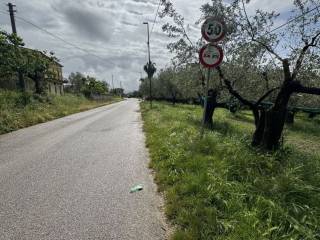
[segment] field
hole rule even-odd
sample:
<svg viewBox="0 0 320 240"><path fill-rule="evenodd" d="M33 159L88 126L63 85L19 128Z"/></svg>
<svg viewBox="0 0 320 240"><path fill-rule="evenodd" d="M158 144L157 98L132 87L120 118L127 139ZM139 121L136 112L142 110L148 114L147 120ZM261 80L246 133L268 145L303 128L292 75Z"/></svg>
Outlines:
<svg viewBox="0 0 320 240"><path fill-rule="evenodd" d="M155 179L159 187L159 191L164 192L166 204L165 213L176 229L172 238L184 240L191 239L257 240L272 239L276 240L283 239L320 239L320 119L309 120L306 116L298 115L294 124L286 127L283 139L283 146L278 152L270 153L255 149L250 146L251 135L253 130L253 119L249 111L244 111L233 114L219 108L214 115L214 130L206 130L202 138L200 135L202 110L199 106L185 105L173 105L156 102L150 111L148 103L141 102L144 127L147 137L146 143L151 155L150 167L155 170Z"/></svg>
<svg viewBox="0 0 320 240"><path fill-rule="evenodd" d="M118 98L113 98L106 101L91 101L82 96L79 96L68 94L61 96L47 96L45 97L20 93L11 91L6 91L0 90L0 134L10 132L15 130L51 120L71 114L112 103L112 102L121 100Z"/></svg>

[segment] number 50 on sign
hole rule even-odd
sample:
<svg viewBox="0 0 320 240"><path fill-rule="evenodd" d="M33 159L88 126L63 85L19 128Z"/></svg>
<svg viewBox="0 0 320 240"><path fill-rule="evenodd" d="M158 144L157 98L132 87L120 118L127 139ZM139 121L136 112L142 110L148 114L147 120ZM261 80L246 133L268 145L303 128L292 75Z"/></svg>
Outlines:
<svg viewBox="0 0 320 240"><path fill-rule="evenodd" d="M226 28L224 22L217 19L213 17L210 17L206 19L202 26L201 30L203 38L207 41L213 43L222 40L225 35L225 30Z"/></svg>

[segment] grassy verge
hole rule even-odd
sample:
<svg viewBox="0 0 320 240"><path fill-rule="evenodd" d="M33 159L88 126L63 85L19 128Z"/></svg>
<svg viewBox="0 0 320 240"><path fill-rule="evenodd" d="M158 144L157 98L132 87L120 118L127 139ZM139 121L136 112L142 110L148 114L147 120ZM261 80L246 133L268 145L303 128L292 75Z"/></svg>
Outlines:
<svg viewBox="0 0 320 240"><path fill-rule="evenodd" d="M0 91L0 134L7 133L15 130L51 120L68 115L112 103L121 99L117 98L111 99L107 101L93 101L89 100L84 97L67 94L60 96L39 97L30 95L22 95L21 93L9 91ZM27 105L23 105L26 101Z"/></svg>
<svg viewBox="0 0 320 240"><path fill-rule="evenodd" d="M155 103L153 109L149 110L149 105L142 102L141 106L144 125L151 157L151 167L156 171L156 180L160 191L164 191L166 200L166 216L178 227L172 239L210 239L247 240L254 239L258 240L271 239L320 239L320 157L319 152L305 149L305 139L310 139L313 148L320 149L319 137L314 134L314 129L309 131L301 130L304 120L299 118L297 125L286 129L286 147L273 154L261 152L250 147L250 141L252 129L252 116L247 112L240 113L233 115L223 110L218 110L214 116L215 126L213 131L207 131L201 140L199 133L201 111L199 107L183 105L172 106L164 103ZM306 123L311 127L320 129L315 124Z"/></svg>

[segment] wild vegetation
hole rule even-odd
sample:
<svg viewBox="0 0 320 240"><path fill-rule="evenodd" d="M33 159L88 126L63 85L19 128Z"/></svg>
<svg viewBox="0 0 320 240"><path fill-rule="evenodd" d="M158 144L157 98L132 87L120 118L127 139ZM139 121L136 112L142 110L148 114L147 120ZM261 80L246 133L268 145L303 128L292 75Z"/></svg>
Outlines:
<svg viewBox="0 0 320 240"><path fill-rule="evenodd" d="M106 82L97 80L95 77L89 76L85 76L81 73L78 72L74 73L72 72L69 76L68 80L69 84L65 89L68 92L76 94L82 94L86 96L87 97L89 97L93 95L104 95L108 94L109 90L109 86Z"/></svg>
<svg viewBox="0 0 320 240"><path fill-rule="evenodd" d="M0 134L6 133L12 131L25 127L50 120L77 112L100 106L116 101L121 99L110 92L108 84L91 76L85 76L80 73L71 73L69 77L69 83L65 89L68 94L63 94L60 88L60 95L54 95L49 93L47 83L54 76L52 64L57 64L59 61L52 52L48 53L30 49L24 47L23 40L15 34L9 34L4 31L0 31ZM27 89L25 84L27 79L31 79L34 83L35 89ZM59 76L59 80L62 88L62 76ZM92 100L99 99L100 101Z"/></svg>
<svg viewBox="0 0 320 240"><path fill-rule="evenodd" d="M284 126L290 107L301 104L312 103L314 108L319 108L319 98L309 97L309 95L320 95L319 83L319 44L320 40L319 21L320 14L317 8L320 2L312 0L293 1L290 19L279 31L275 24L280 15L276 11L268 12L259 9L250 16L247 12L247 4L251 1L235 0L227 4L220 0L214 0L209 3L203 4L200 8L202 14L196 24L200 24L206 17L211 16L221 19L227 24L227 34L222 44L225 54L224 63L218 68L207 87L210 91L210 95L205 113L210 113L205 124L212 128L212 118L215 108L221 104L219 97L229 95L229 99L235 99L252 110L255 121L256 130L253 135L252 145L270 150L279 149ZM175 54L172 67L161 72L158 78L161 89L155 89L156 94L161 94L165 88L166 95L173 99L176 94L182 95L184 89L195 97L194 91L199 93L206 77L205 71L198 62L198 49L206 43L200 38L194 42L188 35L187 27L183 16L176 11L173 4L170 0L162 0L163 9L160 15L163 18L168 18L168 23L163 26L163 31L174 40L168 45L168 49ZM168 72L173 74L176 80L164 81L164 77ZM179 79L183 74L193 69L193 74ZM207 95L202 88L202 96ZM142 85L142 91L147 87ZM270 103L265 106L264 101ZM161 82L167 84L161 86ZM157 86L156 79L154 85Z"/></svg>
<svg viewBox="0 0 320 240"><path fill-rule="evenodd" d="M23 39L15 34L10 34L0 29L0 83L3 82L1 85L6 85L16 77L14 76L18 76L18 84L12 83L21 91L26 91L25 79L28 78L34 81L35 89L35 94L44 94L46 87L46 82L43 80L45 76L48 78L54 74L50 68L50 64L53 62L58 62L58 59L55 57L53 52L48 53L44 51L33 50L25 48L24 45Z"/></svg>
<svg viewBox="0 0 320 240"><path fill-rule="evenodd" d="M247 10L250 0L235 0L227 2L220 0L213 0L200 6L201 15L195 25L199 26L209 15L224 21L227 27L226 38L220 43L226 55L221 66L212 71L208 79L208 71L199 64L198 51L205 43L199 30L199 39L189 36L189 28L183 16L175 10L174 1L162 0L160 17L167 20L162 29L172 40L168 45L169 51L174 55L171 66L161 70L153 80L152 91L155 99L172 101L173 105L159 101L150 109L146 103L141 104L148 146L151 154L151 166L155 171L160 190L166 194L166 214L177 227L173 239L261 239L320 239L320 197L319 193L320 161L319 129L320 97L319 73L320 59L319 1L309 0L293 0L289 18L279 27L279 18L283 21L283 17L275 11L269 12L258 9L254 12ZM141 95L148 96L149 87L147 81L142 80L140 87ZM200 105L181 105L176 102L195 103ZM204 131L200 130L204 122L206 127ZM206 106L203 114L200 106Z"/></svg>
<svg viewBox="0 0 320 240"><path fill-rule="evenodd" d="M191 239L221 239L225 240L254 239L258 240L301 239L319 239L320 235L320 184L320 172L319 117L312 120L307 119L304 114L298 114L296 124L285 128L284 147L274 152L264 152L251 147L250 136L254 130L254 119L250 111L241 111L234 114L222 109L218 109L215 114L215 122L212 131L206 131L203 137L200 137L201 107L192 105L180 105L173 106L167 103L156 102L151 110L146 102L141 104L144 123L144 129L147 135L147 146L149 147L152 161L150 165L156 172L156 181L159 185L159 190L165 193L167 217L178 227L172 238L184 240Z"/></svg>
<svg viewBox="0 0 320 240"><path fill-rule="evenodd" d="M13 91L0 90L0 134L10 132L15 130L51 120L71 114L78 112L105 105L120 100L120 98L110 97L101 101L96 101L88 99L80 95L66 94L61 96L45 95L38 95Z"/></svg>

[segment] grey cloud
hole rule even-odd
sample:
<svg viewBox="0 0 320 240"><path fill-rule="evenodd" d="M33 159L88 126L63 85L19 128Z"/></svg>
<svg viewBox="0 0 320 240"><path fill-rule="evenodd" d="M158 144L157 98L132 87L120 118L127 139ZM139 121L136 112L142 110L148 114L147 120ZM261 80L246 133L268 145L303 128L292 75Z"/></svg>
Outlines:
<svg viewBox="0 0 320 240"><path fill-rule="evenodd" d="M78 32L81 36L91 40L97 41L101 41L105 42L109 41L112 36L114 29L114 21L112 20L112 16L102 16L102 14L85 8L81 8L73 6L70 6L62 10L63 14L68 23L73 27L76 32Z"/></svg>
<svg viewBox="0 0 320 240"><path fill-rule="evenodd" d="M144 14L133 10L128 10L128 12L134 15L139 15L140 16Z"/></svg>
<svg viewBox="0 0 320 240"><path fill-rule="evenodd" d="M120 22L125 25L137 27L135 26L138 26L138 24L136 24L125 21Z"/></svg>
<svg viewBox="0 0 320 240"><path fill-rule="evenodd" d="M148 3L148 0L134 0L132 1L137 2Z"/></svg>
<svg viewBox="0 0 320 240"><path fill-rule="evenodd" d="M91 74L99 79L105 79L110 82L113 74L115 78L115 85L118 86L121 80L127 91L137 89L139 84L140 70L145 77L143 66L147 61L147 42L146 26L141 23L145 21L153 22L155 13L157 9L158 0L48 0L44 1L34 0L11 0L17 4L18 14L51 32L80 47L87 50L87 53L72 47L44 33L25 23L17 21L19 34L23 37L28 47L44 50L54 51L64 67L64 78L72 72L78 71L84 73ZM166 44L170 41L161 30L162 22L158 18L151 36L151 60L156 62L158 70L162 68L170 61L171 56L166 49ZM0 19L3 27L10 30L10 18L4 14ZM194 7L192 11L186 20L187 24L192 24L198 15ZM183 0L174 0L188 9L190 4ZM196 5L200 6L201 0L194 0ZM88 52L98 55L99 58L88 54ZM0 0L4 5L9 0Z"/></svg>

